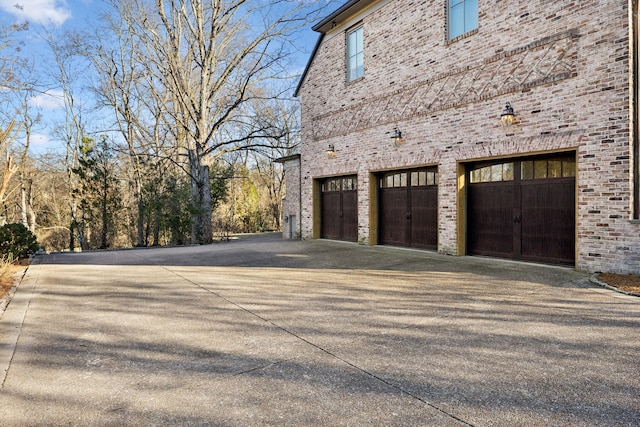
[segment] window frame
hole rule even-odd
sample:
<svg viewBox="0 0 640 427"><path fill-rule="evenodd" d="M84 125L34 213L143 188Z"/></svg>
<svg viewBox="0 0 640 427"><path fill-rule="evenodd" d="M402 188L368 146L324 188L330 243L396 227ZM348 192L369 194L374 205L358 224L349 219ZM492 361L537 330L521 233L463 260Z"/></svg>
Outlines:
<svg viewBox="0 0 640 427"><path fill-rule="evenodd" d="M474 32L479 28L479 0L446 0L446 22L447 26L446 33L447 41L452 41ZM453 35L452 32L452 23L453 19L452 14L452 8L462 8L462 31ZM467 6L473 2L475 3L475 25L471 28L467 28Z"/></svg>
<svg viewBox="0 0 640 427"><path fill-rule="evenodd" d="M349 83L355 81L364 77L364 25L361 23L346 31L345 38L345 53L346 75L346 82ZM351 36L356 34L355 45L355 52L351 55L351 47L352 45ZM355 60L355 68L351 66ZM359 59L362 64L358 65L358 59ZM351 72L355 69L355 73ZM358 39L358 33L360 34ZM359 41L360 47L358 44Z"/></svg>

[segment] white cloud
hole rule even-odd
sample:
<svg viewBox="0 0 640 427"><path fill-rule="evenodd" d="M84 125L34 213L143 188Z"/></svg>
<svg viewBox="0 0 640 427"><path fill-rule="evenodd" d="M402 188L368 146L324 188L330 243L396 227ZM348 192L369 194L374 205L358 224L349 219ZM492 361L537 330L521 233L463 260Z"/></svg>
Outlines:
<svg viewBox="0 0 640 427"><path fill-rule="evenodd" d="M49 135L41 133L33 133L30 137L30 146L29 150L33 153L43 153L49 149L53 148L55 141L51 140ZM25 147L26 143L25 138L22 138L17 141L21 147L17 150L19 151Z"/></svg>
<svg viewBox="0 0 640 427"><path fill-rule="evenodd" d="M0 0L0 9L22 20L26 20L30 22L48 25L52 24L57 26L62 24L71 17L71 11L67 5L66 0Z"/></svg>
<svg viewBox="0 0 640 427"><path fill-rule="evenodd" d="M45 134L40 134L36 133L31 135L31 143L37 145L47 145L50 141L49 136Z"/></svg>
<svg viewBox="0 0 640 427"><path fill-rule="evenodd" d="M51 90L33 97L28 101L31 106L41 108L47 110L56 110L61 108L64 106L63 101L63 92L58 90Z"/></svg>

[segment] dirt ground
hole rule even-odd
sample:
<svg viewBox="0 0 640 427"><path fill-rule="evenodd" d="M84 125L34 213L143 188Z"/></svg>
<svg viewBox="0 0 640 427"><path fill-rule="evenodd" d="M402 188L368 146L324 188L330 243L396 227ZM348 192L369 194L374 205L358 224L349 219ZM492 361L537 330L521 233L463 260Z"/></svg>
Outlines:
<svg viewBox="0 0 640 427"><path fill-rule="evenodd" d="M640 275L628 275L608 273L601 273L596 277L601 281L606 283L612 286L627 292L632 292L640 295Z"/></svg>
<svg viewBox="0 0 640 427"><path fill-rule="evenodd" d="M29 264L29 260L27 259L17 261L14 265L10 266L4 274L0 275L0 300L10 291L14 284L17 279L16 273L24 270L25 266Z"/></svg>

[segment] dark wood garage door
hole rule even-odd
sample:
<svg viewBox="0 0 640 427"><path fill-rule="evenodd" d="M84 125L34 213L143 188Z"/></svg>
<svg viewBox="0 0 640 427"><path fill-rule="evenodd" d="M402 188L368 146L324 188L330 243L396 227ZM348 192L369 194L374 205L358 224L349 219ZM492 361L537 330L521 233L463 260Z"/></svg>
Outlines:
<svg viewBox="0 0 640 427"><path fill-rule="evenodd" d="M437 249L437 199L438 179L437 168L393 172L382 174L379 178L379 243L388 245L407 246L425 249Z"/></svg>
<svg viewBox="0 0 640 427"><path fill-rule="evenodd" d="M576 173L575 154L509 160L498 163L470 165L468 169L467 253L472 254L493 256L548 263L573 265L575 260L575 177Z"/></svg>
<svg viewBox="0 0 640 427"><path fill-rule="evenodd" d="M329 239L351 241L357 241L357 176L348 176L327 179L323 181L321 189L321 237Z"/></svg>

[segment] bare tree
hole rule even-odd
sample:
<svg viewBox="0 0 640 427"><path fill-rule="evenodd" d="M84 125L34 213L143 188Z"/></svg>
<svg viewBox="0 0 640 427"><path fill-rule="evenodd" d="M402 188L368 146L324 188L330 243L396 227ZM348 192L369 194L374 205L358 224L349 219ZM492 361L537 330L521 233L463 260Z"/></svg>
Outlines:
<svg viewBox="0 0 640 427"><path fill-rule="evenodd" d="M143 190L145 183L145 172L144 167L147 148L145 142L148 136L148 128L145 119L143 96L139 93L140 83L143 79L136 42L128 27L128 22L108 14L104 18L108 26L106 32L101 32L98 36L97 45L93 50L93 62L98 72L98 80L93 92L97 95L100 105L112 109L118 129L126 144L137 210L136 226L137 232L137 240L136 245L142 245L145 240L144 231L145 206L143 194ZM114 8L118 5L113 3Z"/></svg>
<svg viewBox="0 0 640 427"><path fill-rule="evenodd" d="M22 147L22 153L20 163L20 202L21 218L23 225L29 229L34 234L36 230L36 222L37 214L34 208L33 175L33 170L28 168L29 158L29 150L32 140L32 134L34 127L41 121L41 117L40 113L33 113L28 101L33 97L33 91L29 86L20 92L24 95L23 96L20 103L22 128L24 129L24 147Z"/></svg>
<svg viewBox="0 0 640 427"><path fill-rule="evenodd" d="M6 153L6 160L2 172L2 179L0 183L0 201L4 203L6 190L12 177L18 170L18 165L14 162L13 157L9 152L9 147L14 140L18 132L15 128L16 124L14 120L4 129L0 129L0 153Z"/></svg>
<svg viewBox="0 0 640 427"><path fill-rule="evenodd" d="M83 118L84 107L76 95L77 84L80 79L85 53L85 42L79 33L65 33L63 37L58 37L52 33L48 33L45 39L54 57L56 67L52 71L52 78L61 92L64 109L64 123L56 129L59 136L64 142L66 147L65 162L67 173L67 183L69 191L69 210L71 218L70 231L70 250L75 250L76 238L81 248L85 248L86 242L84 224L84 215L77 197L78 183L73 170L78 167L80 149L85 133Z"/></svg>
<svg viewBox="0 0 640 427"><path fill-rule="evenodd" d="M69 225L71 221L68 203L69 198L67 173L64 163L64 153L48 152L30 155L29 160L20 170L26 170L30 180L33 208L37 216L37 223L36 234L39 242L43 248L54 250L63 250L69 247Z"/></svg>
<svg viewBox="0 0 640 427"><path fill-rule="evenodd" d="M192 219L192 243L209 243L212 238L211 214L212 208L209 167L212 161L228 152L247 149L274 130L269 123L254 120L255 103L266 96L262 87L268 82L283 76L286 58L289 54L287 37L296 26L304 23L308 13L301 13L303 6L291 7L292 3L284 0L259 1L241 0L154 0L153 4L144 0L125 0L118 3L118 10L140 45L140 63L146 66L145 74L153 76L158 96L171 96L164 112L169 114L174 123L170 128L175 147L187 160L185 168L191 179Z"/></svg>
<svg viewBox="0 0 640 427"><path fill-rule="evenodd" d="M21 24L14 24L8 27L0 26L0 88L4 92L10 92L15 93L24 87L24 84L20 78L22 71L28 67L27 61L20 57L21 45L15 38L16 33L27 30L28 28L28 22ZM7 158L2 169L2 180L0 183L0 201L5 205L6 196L11 178L18 172L20 165L15 163L14 157L11 151L12 145L16 139L22 127L22 123L17 119L15 111L11 110L8 114L8 123L0 127L0 156ZM15 8L21 8L21 6L16 5Z"/></svg>
<svg viewBox="0 0 640 427"><path fill-rule="evenodd" d="M21 51L21 44L15 38L16 33L28 30L29 27L28 22L21 24L14 24L8 27L4 26L0 26L0 51L2 54L0 57L0 88L7 90L15 90L19 88L21 83L19 77L20 71L24 66L24 61L19 55Z"/></svg>
<svg viewBox="0 0 640 427"><path fill-rule="evenodd" d="M37 213L34 205L36 196L33 184L35 171L30 156L33 134L42 124L42 115L40 111L40 107L32 102L36 97L46 91L39 84L38 68L35 60L22 60L19 70L19 83L8 99L7 108L7 115L18 122L21 130L11 151L19 162L18 184L11 191L19 192L19 203L20 219L23 225L31 231L35 234Z"/></svg>
<svg viewBox="0 0 640 427"><path fill-rule="evenodd" d="M300 143L299 134L300 130L299 113L299 104L293 100L284 98L275 97L263 103L255 120L264 121L271 124L272 131L263 138L263 143L258 145L252 150L253 158L252 164L255 174L254 180L258 183L262 193L263 204L275 228L280 229L281 209L281 201L284 194L284 171L281 165L274 163L274 159L290 155L297 151Z"/></svg>

